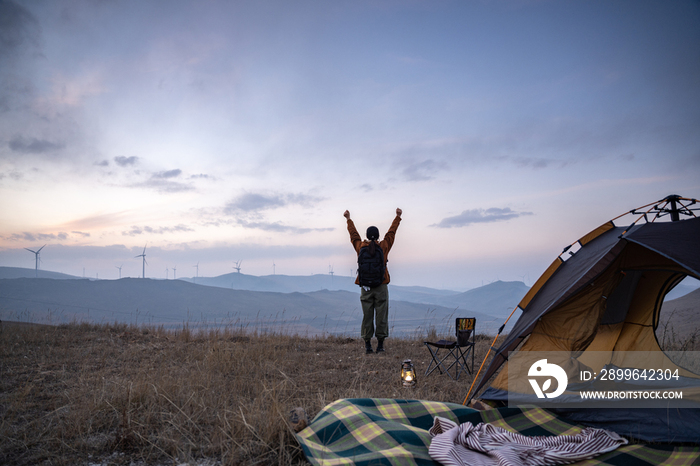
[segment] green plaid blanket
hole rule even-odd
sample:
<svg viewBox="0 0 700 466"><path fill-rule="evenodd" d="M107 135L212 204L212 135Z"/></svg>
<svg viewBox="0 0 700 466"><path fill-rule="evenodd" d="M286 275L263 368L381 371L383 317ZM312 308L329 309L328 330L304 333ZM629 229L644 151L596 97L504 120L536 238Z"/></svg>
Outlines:
<svg viewBox="0 0 700 466"><path fill-rule="evenodd" d="M379 399L341 399L325 407L314 419L309 426L296 435L309 462L318 466L343 465L439 465L430 458L428 451L431 438L428 432L435 416L440 416L458 423L469 422L475 424L485 422L526 435L569 435L579 433L581 428L563 421L544 409L532 407L508 408L480 411L468 408L458 404L413 400ZM700 465L700 446L644 445L625 445L616 450L576 464L582 466L604 465L617 466L649 466L653 465L672 466Z"/></svg>

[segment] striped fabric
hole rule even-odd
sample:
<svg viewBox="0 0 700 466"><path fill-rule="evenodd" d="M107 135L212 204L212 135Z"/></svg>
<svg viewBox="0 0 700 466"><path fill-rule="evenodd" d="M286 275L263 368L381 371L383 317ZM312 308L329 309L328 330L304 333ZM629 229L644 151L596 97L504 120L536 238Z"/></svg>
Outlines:
<svg viewBox="0 0 700 466"><path fill-rule="evenodd" d="M528 436L555 436L580 434L584 428L566 422L545 409L530 407L506 408L478 411L457 404L412 400L380 399L341 399L330 404L318 413L308 427L295 435L311 465L377 465L419 465L440 466L438 462L430 458L429 447L432 439L429 431L434 425L435 417L443 418L458 424L471 423L475 425L483 423ZM700 446L626 444L594 458L577 461L576 466L683 466L700 465Z"/></svg>
<svg viewBox="0 0 700 466"><path fill-rule="evenodd" d="M547 466L573 463L577 461L593 458L601 454L614 450L621 445L628 444L627 440L615 433L600 429L586 428L573 435L543 436L527 436L485 423L475 425L470 422L460 424L436 416L433 427L429 431L433 437L429 449L430 456L444 466Z"/></svg>

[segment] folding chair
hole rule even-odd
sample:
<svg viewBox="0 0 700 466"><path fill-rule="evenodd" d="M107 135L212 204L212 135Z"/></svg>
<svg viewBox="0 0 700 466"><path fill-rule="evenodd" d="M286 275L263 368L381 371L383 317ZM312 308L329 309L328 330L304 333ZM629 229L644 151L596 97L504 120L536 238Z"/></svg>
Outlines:
<svg viewBox="0 0 700 466"><path fill-rule="evenodd" d="M457 341L446 340L442 339L436 342L425 341L424 343L430 352L432 359L426 371L425 376L429 375L436 369L441 373L445 372L454 380L458 380L461 373L464 372L472 373L474 365L475 329L476 318L456 318L455 325L456 330L455 334ZM471 366L466 360L471 352ZM455 370L454 378L450 371L454 366ZM445 350L441 354L440 350Z"/></svg>

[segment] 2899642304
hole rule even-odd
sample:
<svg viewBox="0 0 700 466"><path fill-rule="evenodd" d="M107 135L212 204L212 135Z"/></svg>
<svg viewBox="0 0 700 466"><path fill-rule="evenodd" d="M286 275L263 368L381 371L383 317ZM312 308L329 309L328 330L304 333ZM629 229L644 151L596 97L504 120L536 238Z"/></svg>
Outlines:
<svg viewBox="0 0 700 466"><path fill-rule="evenodd" d="M662 369L614 368L604 368L598 373L593 373L589 371L580 371L580 380L585 381L595 378L601 381L616 381L620 382L644 380L645 381L664 381L679 380L680 377L678 369Z"/></svg>

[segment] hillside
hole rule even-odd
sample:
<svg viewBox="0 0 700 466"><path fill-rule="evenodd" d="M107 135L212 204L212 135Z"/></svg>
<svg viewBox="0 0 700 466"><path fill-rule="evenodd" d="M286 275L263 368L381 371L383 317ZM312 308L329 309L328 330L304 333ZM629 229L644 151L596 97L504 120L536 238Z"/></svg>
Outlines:
<svg viewBox="0 0 700 466"><path fill-rule="evenodd" d="M248 275L234 272L215 277L183 278L181 280L200 285L242 290L280 292L284 293L295 292L307 292L323 290L341 290L353 292L359 292L359 287L354 283L355 277L321 274L306 276L277 275L257 276ZM432 288L416 286L400 286L389 284L390 293L393 298L415 302L434 303L440 298L459 294L459 292L448 290L440 290Z"/></svg>
<svg viewBox="0 0 700 466"><path fill-rule="evenodd" d="M460 309L465 309L487 313L494 316L507 317L522 299L529 289L523 282L505 282L500 280L459 294L441 297L433 303L447 307L454 307Z"/></svg>
<svg viewBox="0 0 700 466"><path fill-rule="evenodd" d="M258 330L315 335L326 333L341 334L356 332L362 319L358 293L325 290L303 293L284 293L226 289L196 285L178 280L158 280L126 278L119 280L62 280L21 278L0 280L0 319L49 323L61 323L74 320L101 323L120 322L181 327L185 322L192 326L222 326L245 327ZM453 327L454 309L392 299L390 306L390 326L394 334L425 334L430 325L440 329ZM495 331L502 321L480 313L469 313L477 318L480 332Z"/></svg>
<svg viewBox="0 0 700 466"><path fill-rule="evenodd" d="M0 286L0 320L65 321L75 319L96 322L142 322L174 326L187 322L227 323L244 322L248 325L260 325L264 322L283 320L287 329L314 334L321 332L341 333L360 325L359 287L354 284L354 277L323 275L300 276L272 275L258 277L234 272L216 277L185 278L176 280L139 279L91 280L40 270L38 283L32 283L35 271L31 269L0 267L0 278L8 281ZM478 332L494 333L528 290L522 282L503 282L499 281L464 293L418 286L399 286L390 284L390 318L395 331L412 332L427 326L450 328L453 317L477 317Z"/></svg>
<svg viewBox="0 0 700 466"><path fill-rule="evenodd" d="M660 318L660 323L657 329L657 337L661 342L664 337L664 330L666 333L666 340L674 338L683 342L694 335L700 340L700 334L697 334L700 309L700 289L696 289L682 297L664 302L662 306Z"/></svg>
<svg viewBox="0 0 700 466"><path fill-rule="evenodd" d="M462 293L449 290L440 290L426 287L389 285L389 292L392 300L396 300L449 308L462 315L476 312L492 316L499 319L507 317L529 289L523 282L496 282ZM354 284L354 277L322 275L301 276L271 275L260 277L237 273L230 273L216 277L200 277L196 279L196 284L231 289L288 293L293 292L308 292L324 290L341 290L359 294L359 287ZM181 280L191 282L195 280L187 278Z"/></svg>
<svg viewBox="0 0 700 466"><path fill-rule="evenodd" d="M0 267L0 279L32 278L64 279L79 279L79 277L61 273L48 271L14 267Z"/></svg>

